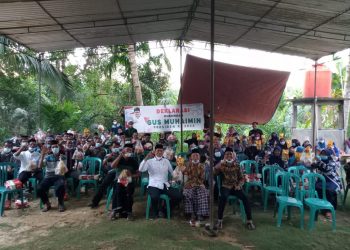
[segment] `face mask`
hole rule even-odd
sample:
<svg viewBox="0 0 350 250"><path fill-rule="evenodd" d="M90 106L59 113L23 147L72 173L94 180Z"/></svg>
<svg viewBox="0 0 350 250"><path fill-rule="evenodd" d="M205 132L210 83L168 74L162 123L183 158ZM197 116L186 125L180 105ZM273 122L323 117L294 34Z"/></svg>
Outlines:
<svg viewBox="0 0 350 250"><path fill-rule="evenodd" d="M206 146L204 145L199 145L199 148L202 149Z"/></svg>
<svg viewBox="0 0 350 250"><path fill-rule="evenodd" d="M119 148L112 148L112 152L114 153L118 153L119 152Z"/></svg>
<svg viewBox="0 0 350 250"><path fill-rule="evenodd" d="M101 147L101 144L100 143L96 143L95 146L97 148Z"/></svg>
<svg viewBox="0 0 350 250"><path fill-rule="evenodd" d="M256 147L256 144L252 144L252 147Z"/></svg>
<svg viewBox="0 0 350 250"><path fill-rule="evenodd" d="M133 156L133 153L126 153L125 156L130 158L131 157Z"/></svg>
<svg viewBox="0 0 350 250"><path fill-rule="evenodd" d="M114 125L118 124L116 123L118 122L113 122Z"/></svg>
<svg viewBox="0 0 350 250"><path fill-rule="evenodd" d="M323 162L324 161L328 160L328 156L321 155L320 158Z"/></svg>
<svg viewBox="0 0 350 250"><path fill-rule="evenodd" d="M131 183L132 181L132 177L127 177L128 183Z"/></svg>
<svg viewBox="0 0 350 250"><path fill-rule="evenodd" d="M226 163L231 164L233 163L233 160L226 160Z"/></svg>
<svg viewBox="0 0 350 250"><path fill-rule="evenodd" d="M280 143L281 145L285 145L285 141L281 141Z"/></svg>
<svg viewBox="0 0 350 250"><path fill-rule="evenodd" d="M8 153L11 151L11 148L7 148L7 147L3 149L3 153L7 154Z"/></svg>
<svg viewBox="0 0 350 250"><path fill-rule="evenodd" d="M53 155L54 154L58 154L59 152L59 148L52 148Z"/></svg>
<svg viewBox="0 0 350 250"><path fill-rule="evenodd" d="M26 142L22 142L21 145L23 147L27 146L29 144Z"/></svg>
<svg viewBox="0 0 350 250"><path fill-rule="evenodd" d="M31 147L30 147L27 149L31 152L34 152L35 148Z"/></svg>
<svg viewBox="0 0 350 250"><path fill-rule="evenodd" d="M322 144L326 142L323 140L320 141L321 145Z"/></svg>
<svg viewBox="0 0 350 250"><path fill-rule="evenodd" d="M215 157L219 157L217 158L221 157L221 152L215 152L214 156L215 154Z"/></svg>
<svg viewBox="0 0 350 250"><path fill-rule="evenodd" d="M162 157L160 157L156 156L156 158L155 156L156 160L160 160L164 158Z"/></svg>
<svg viewBox="0 0 350 250"><path fill-rule="evenodd" d="M199 160L192 160L193 165L194 164L198 164L199 162Z"/></svg>

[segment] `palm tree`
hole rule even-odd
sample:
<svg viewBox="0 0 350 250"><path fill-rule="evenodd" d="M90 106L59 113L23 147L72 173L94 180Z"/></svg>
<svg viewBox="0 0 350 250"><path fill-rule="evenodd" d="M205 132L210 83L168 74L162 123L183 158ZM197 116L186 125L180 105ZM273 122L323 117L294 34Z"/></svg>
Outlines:
<svg viewBox="0 0 350 250"><path fill-rule="evenodd" d="M45 83L61 97L63 98L69 96L72 89L72 85L67 76L56 68L51 62L43 57L43 54L39 55L39 54L20 45L14 42L10 39L4 36L0 36L0 69L5 75L11 72L14 74L27 73L32 75L36 75L44 83Z"/></svg>
<svg viewBox="0 0 350 250"><path fill-rule="evenodd" d="M5 75L20 75L24 74L33 75L38 77L38 94L39 104L38 109L39 127L41 127L41 91L42 83L44 83L57 94L60 100L61 100L72 95L72 85L67 76L52 65L50 61L44 58L43 53L39 54L16 43L10 39L4 36L0 36L0 71Z"/></svg>
<svg viewBox="0 0 350 250"><path fill-rule="evenodd" d="M132 44L128 45L128 55L130 64L132 81L135 94L136 98L136 104L139 106L143 106L142 90L141 87L139 80L138 70L136 60L136 47L133 45L135 44Z"/></svg>

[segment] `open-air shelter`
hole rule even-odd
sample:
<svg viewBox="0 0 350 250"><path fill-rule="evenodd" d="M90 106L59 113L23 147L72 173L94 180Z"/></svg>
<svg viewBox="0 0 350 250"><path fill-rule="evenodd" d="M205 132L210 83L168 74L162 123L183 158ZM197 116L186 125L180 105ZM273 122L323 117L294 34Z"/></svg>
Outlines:
<svg viewBox="0 0 350 250"><path fill-rule="evenodd" d="M350 2L333 0L201 0L43 0L39 1L25 0L0 0L0 33L25 46L39 52L62 50L69 50L79 47L95 47L101 45L124 44L131 44L142 41L171 39L182 40L199 40L211 42L212 59L211 66L211 92L214 91L214 69L213 65L214 43L237 46L306 57L316 60L322 57L350 47ZM212 111L214 106L212 101Z"/></svg>

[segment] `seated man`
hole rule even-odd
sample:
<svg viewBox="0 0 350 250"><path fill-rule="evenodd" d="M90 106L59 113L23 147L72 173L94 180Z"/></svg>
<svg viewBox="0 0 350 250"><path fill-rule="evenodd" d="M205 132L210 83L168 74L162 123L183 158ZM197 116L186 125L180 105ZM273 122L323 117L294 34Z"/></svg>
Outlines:
<svg viewBox="0 0 350 250"><path fill-rule="evenodd" d="M218 216L218 222L217 224L218 228L222 229L223 215L224 209L229 195L234 195L243 202L244 207L247 219L247 228L250 230L254 230L255 226L252 221L251 208L248 200L242 189L243 184L244 186L245 179L239 165L236 161L236 155L231 148L227 148L225 152L223 161L222 161L215 166L215 170L216 174L222 173L223 178L222 180L221 195L219 199Z"/></svg>
<svg viewBox="0 0 350 250"><path fill-rule="evenodd" d="M200 222L209 215L209 193L204 184L205 180L205 169L204 164L200 163L200 155L198 149L194 149L191 153L190 160L186 167L182 169L183 174L185 183L183 192L184 198L185 214L191 216L190 225L193 226L200 226Z"/></svg>
<svg viewBox="0 0 350 250"><path fill-rule="evenodd" d="M46 171L45 176L39 186L38 191L38 195L45 206L45 208L41 211L46 212L51 209L51 205L49 201L47 192L48 192L51 186L55 186L55 194L58 199L58 208L59 212L64 212L65 210L64 204L65 184L64 176L56 174L55 170L60 160L60 154L58 142L59 141L53 140L51 142L51 153L49 148L43 147L40 158L39 163L39 170L46 165Z"/></svg>
<svg viewBox="0 0 350 250"><path fill-rule="evenodd" d="M116 219L116 215L119 214L119 217L127 217L128 220L133 220L132 208L133 204L133 196L135 188L135 185L131 177L136 177L138 166L137 162L133 156L133 144L129 143L125 144L124 148L116 159L112 162L111 167L115 169L117 173L115 177L113 188L113 192L112 211L110 216L111 220Z"/></svg>
<svg viewBox="0 0 350 250"><path fill-rule="evenodd" d="M102 182L97 192L89 205L92 209L97 208L99 203L106 191L108 187L112 185L114 180L116 176L116 169L112 169L112 168L111 164L117 159L120 154L121 149L122 149L119 142L115 141L112 145L111 148L111 153L106 155L105 159L103 161L103 167L106 171L107 173L104 177Z"/></svg>
<svg viewBox="0 0 350 250"><path fill-rule="evenodd" d="M151 202L153 214L152 217L156 219L159 215L159 205L160 195L164 194L168 195L171 201L172 205L176 205L182 198L182 196L179 190L170 186L168 182L168 175L173 173L173 169L169 161L163 157L164 150L163 149L163 145L157 144L155 147L155 152L150 152L141 163L139 169L140 172L148 171L149 175L149 179L148 192L151 198Z"/></svg>
<svg viewBox="0 0 350 250"><path fill-rule="evenodd" d="M36 141L32 138L29 142L26 140L22 140L21 146L13 155L15 159L20 161L21 162L18 179L24 184L28 181L29 178L34 177L39 180L39 183L42 179L42 170L37 168L40 155L39 150L36 145Z"/></svg>

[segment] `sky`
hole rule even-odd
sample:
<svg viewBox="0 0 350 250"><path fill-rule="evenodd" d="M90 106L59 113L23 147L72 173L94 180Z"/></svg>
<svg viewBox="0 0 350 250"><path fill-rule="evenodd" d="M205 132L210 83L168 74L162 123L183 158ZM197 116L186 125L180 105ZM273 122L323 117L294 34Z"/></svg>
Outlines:
<svg viewBox="0 0 350 250"><path fill-rule="evenodd" d="M312 69L312 65L316 62L312 60L304 57L284 55L285 54L274 53L257 50L230 46L215 45L214 61L217 61L245 66L278 70L291 72L287 85L287 89L302 89L305 79L305 74L306 70ZM167 56L170 60L172 67L170 74L171 88L177 90L180 88L180 55L179 48L174 47L173 43L165 41L163 43ZM185 64L186 53L206 59L210 59L210 44L208 43L194 41L190 48L185 48L183 51L183 67ZM323 63L334 72L336 72L335 64L332 56L328 56L320 59L317 63ZM349 58L349 49L336 54L336 56L341 58L343 65L347 65ZM152 48L151 52L155 55L163 52L158 43L152 42L151 41L150 46Z"/></svg>
<svg viewBox="0 0 350 250"><path fill-rule="evenodd" d="M235 64L244 66L262 68L285 71L291 72L287 85L287 90L302 90L305 79L305 71L312 69L314 61L305 57L293 56L283 54L267 52L239 47L231 47L220 45L215 45L214 60L226 63ZM180 49L175 46L174 42L168 41L163 41L164 52L159 43L155 42L150 42L151 54L156 55L165 52L171 63L172 70L168 72L170 76L170 87L174 90L179 90L180 84ZM210 44L205 42L193 41L190 46L183 49L183 67L185 64L186 53L202 58L210 59ZM70 55L69 59L71 63L83 65L85 61L83 57L84 49L76 49L74 55ZM327 56L319 59L318 63L323 63L336 74L337 71L333 57L334 56ZM348 64L349 60L349 49L336 53L334 57L338 57L344 66ZM143 59L141 58L137 58L138 62L142 63Z"/></svg>

